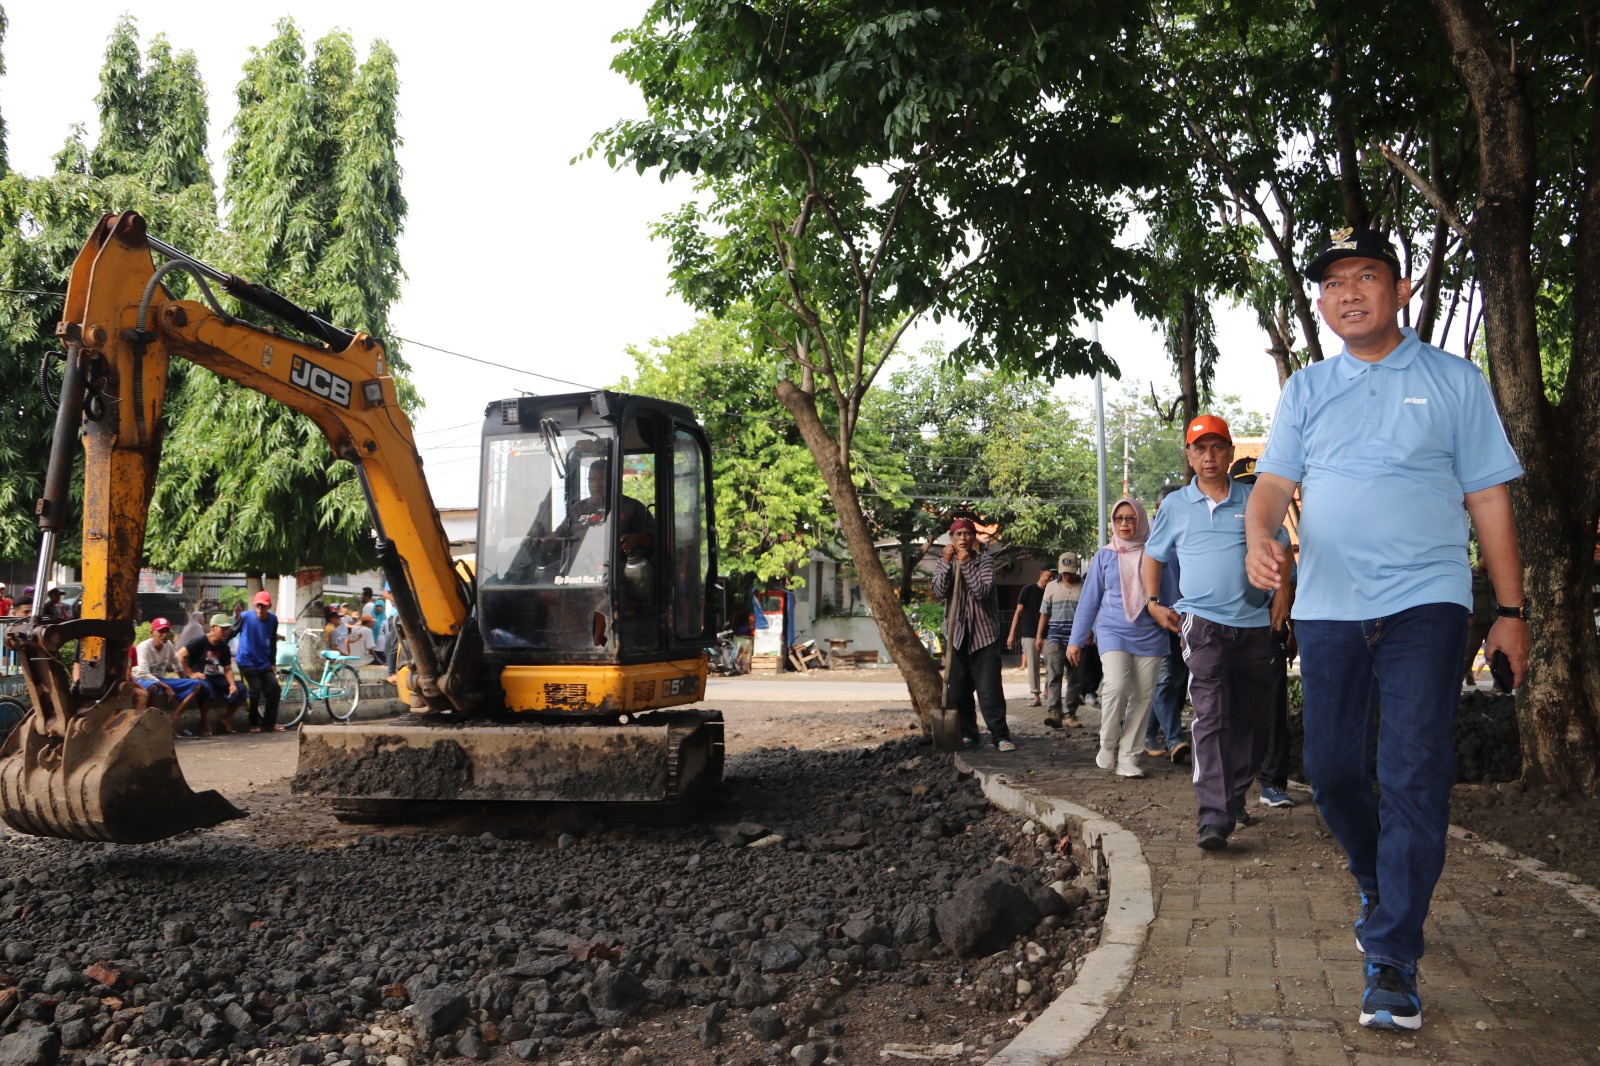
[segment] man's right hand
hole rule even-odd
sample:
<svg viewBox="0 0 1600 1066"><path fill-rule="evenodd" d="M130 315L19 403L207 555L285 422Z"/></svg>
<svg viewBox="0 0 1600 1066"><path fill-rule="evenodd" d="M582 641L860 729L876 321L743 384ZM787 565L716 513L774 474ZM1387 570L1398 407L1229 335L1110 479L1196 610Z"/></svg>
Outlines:
<svg viewBox="0 0 1600 1066"><path fill-rule="evenodd" d="M944 547L943 554L943 561L947 563L951 562L955 555L956 549L954 544L948 544Z"/></svg>
<svg viewBox="0 0 1600 1066"><path fill-rule="evenodd" d="M1285 547L1274 538L1267 538L1250 545L1246 558L1247 576L1253 586L1265 590L1278 590L1282 585L1282 568L1286 553Z"/></svg>

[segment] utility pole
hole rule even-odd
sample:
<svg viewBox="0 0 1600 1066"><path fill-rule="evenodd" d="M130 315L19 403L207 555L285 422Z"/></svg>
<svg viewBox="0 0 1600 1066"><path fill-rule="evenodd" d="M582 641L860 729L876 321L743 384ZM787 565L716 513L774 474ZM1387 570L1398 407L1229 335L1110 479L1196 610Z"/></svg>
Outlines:
<svg viewBox="0 0 1600 1066"><path fill-rule="evenodd" d="M1095 401L1097 436L1097 533L1096 548L1108 541L1107 522L1107 475L1104 400L1104 375L1102 371L1095 377ZM1091 339L1098 345L1098 323L1091 323Z"/></svg>
<svg viewBox="0 0 1600 1066"><path fill-rule="evenodd" d="M1125 408L1123 418L1123 456L1122 479L1122 495L1126 497L1130 496L1130 475L1131 457L1129 423L1131 412Z"/></svg>

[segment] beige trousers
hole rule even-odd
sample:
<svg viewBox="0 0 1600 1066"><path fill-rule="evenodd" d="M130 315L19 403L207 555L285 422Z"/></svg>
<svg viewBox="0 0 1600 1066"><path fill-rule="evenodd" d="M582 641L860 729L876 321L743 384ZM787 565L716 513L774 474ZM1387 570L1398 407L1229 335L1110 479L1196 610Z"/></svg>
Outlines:
<svg viewBox="0 0 1600 1066"><path fill-rule="evenodd" d="M1103 762L1114 756L1118 770L1137 769L1152 702L1156 679L1163 656L1101 651L1101 660L1104 674L1100 689L1099 703L1101 714L1100 749Z"/></svg>

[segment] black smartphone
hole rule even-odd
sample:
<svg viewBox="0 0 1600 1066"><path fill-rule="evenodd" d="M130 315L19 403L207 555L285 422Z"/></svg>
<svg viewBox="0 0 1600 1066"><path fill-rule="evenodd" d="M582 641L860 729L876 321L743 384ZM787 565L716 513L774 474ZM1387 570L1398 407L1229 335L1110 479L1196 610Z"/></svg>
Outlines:
<svg viewBox="0 0 1600 1066"><path fill-rule="evenodd" d="M1495 689L1500 692L1510 694L1513 690L1514 676L1508 658L1502 650L1496 650L1491 659L1489 666Z"/></svg>

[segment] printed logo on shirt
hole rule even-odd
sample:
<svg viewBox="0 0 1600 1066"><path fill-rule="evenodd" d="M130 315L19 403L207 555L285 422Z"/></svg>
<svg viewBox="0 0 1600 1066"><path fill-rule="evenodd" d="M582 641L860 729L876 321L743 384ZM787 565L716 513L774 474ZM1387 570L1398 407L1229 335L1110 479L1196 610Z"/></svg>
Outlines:
<svg viewBox="0 0 1600 1066"><path fill-rule="evenodd" d="M1424 405L1428 404L1428 399L1425 397L1407 397L1403 400L1405 404Z"/></svg>

